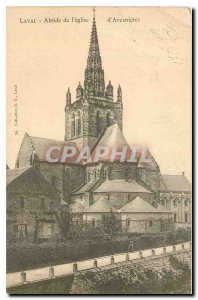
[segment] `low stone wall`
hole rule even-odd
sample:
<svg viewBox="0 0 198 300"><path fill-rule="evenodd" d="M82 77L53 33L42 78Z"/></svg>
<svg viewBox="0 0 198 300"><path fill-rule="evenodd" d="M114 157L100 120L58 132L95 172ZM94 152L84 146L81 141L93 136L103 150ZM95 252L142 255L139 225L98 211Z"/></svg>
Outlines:
<svg viewBox="0 0 198 300"><path fill-rule="evenodd" d="M42 281L34 282L29 284L25 284L8 288L7 289L7 293L11 295L28 295L26 294L33 295L40 295L47 294L45 295L58 294L70 294L74 278L74 275L66 275L68 276L64 276L51 279L47 279Z"/></svg>
<svg viewBox="0 0 198 300"><path fill-rule="evenodd" d="M171 273L176 279L182 272L181 267L172 266L171 259L175 258L180 262L190 267L191 267L191 250L187 249L179 252L162 254L139 258L134 261L126 261L115 264L114 256L111 259L111 265L100 267L97 266L97 260L93 261L96 267L90 270L78 271L74 269L75 273L70 275L57 277L36 282L34 282L7 288L7 292L12 295L17 294L98 294L127 294L125 290L122 284L122 279L126 284L126 286L133 286L134 283L137 288L139 285L139 290L134 293L139 294L143 294L148 293L148 286L150 289L150 294L163 294L163 285L169 286L172 282ZM158 291L155 286L157 281L162 277L162 274L166 274L169 281L168 283L163 281L163 284ZM182 286L177 289L177 293L181 294L185 293L186 286L179 279L178 283ZM151 274L156 274L154 279ZM133 294L133 290L128 294ZM144 278L145 282L140 279ZM141 285L143 286L141 291Z"/></svg>
<svg viewBox="0 0 198 300"><path fill-rule="evenodd" d="M27 285L26 290L37 281L45 281L50 279L54 280L63 277L67 274L75 275L75 279L71 289L71 293L78 294L89 293L90 288L88 285L88 292L81 288L87 286L83 282L87 275L92 273L91 278L97 273L101 276L101 272L105 273L113 269L122 270L118 272L120 277L120 272L127 273L124 271L128 270L128 275L127 276L132 278L131 270L133 271L137 265L145 271L146 269L150 270L156 274L162 274L169 271L173 273L174 269L170 262L170 257L174 257L181 263L190 267L191 261L191 242L186 242L186 243L151 249L142 250L134 252L116 254L112 256L105 256L69 264L59 265L52 267L48 267L37 270L30 270L26 272L11 273L7 275L7 286L12 289L8 291L11 293L13 287L21 289L21 286Z"/></svg>
<svg viewBox="0 0 198 300"><path fill-rule="evenodd" d="M141 277L146 277L145 274L151 277L149 281L145 278L145 284L143 284L143 289L139 288L139 292L132 289L131 293L140 294L160 294L167 293L180 294L191 293L190 288L191 282L188 282L188 288L185 286L186 282L179 281L181 279L184 271L182 266L176 267L171 262L174 258L184 266L188 266L191 270L191 250L189 249L181 252L167 253L156 256L156 255L140 258L134 261L127 261L102 267L91 271L78 272L74 278L74 281L71 289L70 294L127 294L123 286L119 286L119 278L125 281L127 287L134 284L141 285ZM171 290L163 292L163 284L167 290L167 283ZM178 283L173 286L178 290L172 290L172 284L174 280ZM154 279L152 283L152 274L156 274ZM132 279L131 273L134 271L135 275ZM158 290L155 291L157 284ZM162 277L162 283L159 282ZM164 276L167 280L165 283ZM101 283L101 289L99 288ZM153 284L153 290L151 289ZM147 284L151 287L146 286Z"/></svg>

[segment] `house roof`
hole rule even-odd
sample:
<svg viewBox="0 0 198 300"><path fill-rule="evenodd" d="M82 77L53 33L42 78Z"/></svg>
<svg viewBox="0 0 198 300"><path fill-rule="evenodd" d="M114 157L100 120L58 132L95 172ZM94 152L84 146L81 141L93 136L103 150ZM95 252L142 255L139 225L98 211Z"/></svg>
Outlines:
<svg viewBox="0 0 198 300"><path fill-rule="evenodd" d="M112 211L113 212L117 212L117 210L113 207L109 201L110 200L108 200L103 197L101 197L101 198L97 200L97 201L87 208L85 208L84 212L89 213L108 213Z"/></svg>
<svg viewBox="0 0 198 300"><path fill-rule="evenodd" d="M95 190L93 191L96 192L100 193L107 192L124 192L145 193L152 193L152 192L146 189L146 188L139 184L134 180L106 180Z"/></svg>
<svg viewBox="0 0 198 300"><path fill-rule="evenodd" d="M24 167L24 168L8 169L6 171L6 185L10 184L13 181L17 178L22 174L31 168L32 167Z"/></svg>
<svg viewBox="0 0 198 300"><path fill-rule="evenodd" d="M20 190L28 189L30 191L35 191L35 190L39 191L44 192L48 191L50 194L55 195L59 198L60 198L59 194L55 188L51 185L45 177L32 166L28 167L26 167L6 170L6 182L7 188L13 187L13 184L15 184L15 181L23 179L20 182Z"/></svg>
<svg viewBox="0 0 198 300"><path fill-rule="evenodd" d="M128 212L135 213L162 213L171 212L161 208L156 208L150 204L150 203L138 196L131 201L125 205L121 208L121 212L123 212L130 213Z"/></svg>
<svg viewBox="0 0 198 300"><path fill-rule="evenodd" d="M161 176L160 185L160 191L166 191L171 192L169 191L176 192L191 192L191 185L187 178L186 179L185 175L163 175Z"/></svg>

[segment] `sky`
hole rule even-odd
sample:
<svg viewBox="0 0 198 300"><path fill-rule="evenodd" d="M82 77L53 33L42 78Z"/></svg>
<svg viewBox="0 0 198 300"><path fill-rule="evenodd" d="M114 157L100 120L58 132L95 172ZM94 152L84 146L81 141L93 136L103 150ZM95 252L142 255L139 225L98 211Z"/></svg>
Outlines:
<svg viewBox="0 0 198 300"><path fill-rule="evenodd" d="M192 91L191 22L191 11L187 8L181 8L155 7L151 8L133 7L96 7L96 19L99 42L106 83L110 80L114 88L114 99L116 99L116 93L118 85L122 86L123 102L123 132L129 144L146 145L158 163L163 174L181 174L184 170L187 177L191 180L192 148L191 141L192 129L192 102L191 95ZM83 83L90 38L93 12L91 7L8 7L7 12L7 162L10 168L14 168L15 161L25 132L30 135L60 140L64 140L64 112L66 91L69 85L73 102L79 81ZM135 22L122 22L127 18L139 20ZM27 23L28 19L35 19L37 23ZM109 18L115 18L117 22L108 22ZM88 21L82 22L75 22L81 18ZM54 18L61 22L48 22ZM15 114L17 102L17 125Z"/></svg>

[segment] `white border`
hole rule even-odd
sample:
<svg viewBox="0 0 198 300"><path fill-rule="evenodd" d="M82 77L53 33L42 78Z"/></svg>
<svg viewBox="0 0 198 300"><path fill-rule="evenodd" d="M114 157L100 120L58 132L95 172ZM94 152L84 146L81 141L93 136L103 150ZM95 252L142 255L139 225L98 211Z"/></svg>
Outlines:
<svg viewBox="0 0 198 300"><path fill-rule="evenodd" d="M0 180L1 186L0 193L1 197L0 202L0 213L1 211L0 220L0 242L1 248L0 263L1 277L0 283L1 299L4 299L8 297L6 293L6 279L5 275L6 271L5 259L6 255L5 243L6 237L6 203L5 199L6 189L5 172L6 156L6 82L6 6L177 6L188 7L196 9L198 5L198 0L157 0L159 1L141 0L132 1L126 0L97 0L93 1L89 0L45 0L6 0L1 0L0 5L0 60L1 64L0 75L1 92L0 109L0 128L1 132L0 153ZM195 127L196 138L198 137L197 126ZM198 181L197 177L194 186L198 186ZM194 288L198 285L195 277ZM198 86L198 80L196 77L195 86ZM195 166L195 161L194 166L197 170L197 161ZM173 298L175 296L166 296L169 298ZM37 297L41 300L41 295ZM137 298L147 298L142 296ZM196 105L196 114L198 109ZM194 202L196 200L194 194ZM196 233L196 228L193 229ZM194 211L194 218L196 214ZM196 68L197 64L193 67ZM194 28L194 29L196 33L196 28ZM196 269L195 264L194 267ZM195 210L195 203L194 208Z"/></svg>

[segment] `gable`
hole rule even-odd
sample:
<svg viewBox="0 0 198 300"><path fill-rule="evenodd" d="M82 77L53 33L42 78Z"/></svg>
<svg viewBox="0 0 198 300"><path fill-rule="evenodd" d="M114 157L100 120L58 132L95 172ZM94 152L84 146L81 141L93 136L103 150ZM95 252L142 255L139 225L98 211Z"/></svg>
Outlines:
<svg viewBox="0 0 198 300"><path fill-rule="evenodd" d="M32 152L34 149L29 136L26 132L25 134L21 144L18 155L16 161L16 168L21 168L31 166L30 160Z"/></svg>

